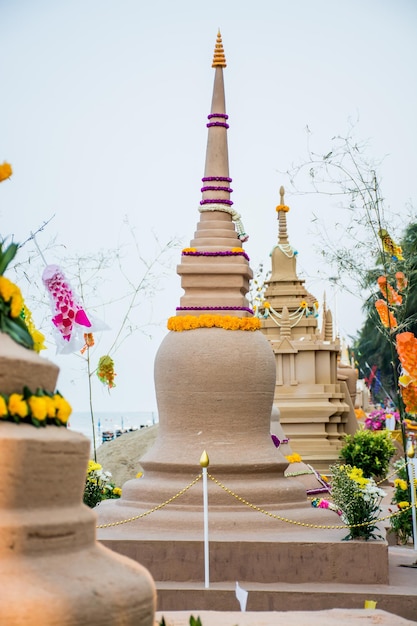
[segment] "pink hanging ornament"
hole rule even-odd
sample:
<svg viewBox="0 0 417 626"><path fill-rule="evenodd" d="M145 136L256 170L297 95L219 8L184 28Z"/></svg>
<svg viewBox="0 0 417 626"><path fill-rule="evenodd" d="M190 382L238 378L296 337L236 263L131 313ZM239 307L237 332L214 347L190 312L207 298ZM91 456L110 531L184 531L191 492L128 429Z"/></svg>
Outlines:
<svg viewBox="0 0 417 626"><path fill-rule="evenodd" d="M50 296L52 314L53 312L52 322L55 328L55 336L57 344L57 350L61 353L66 354L79 350L84 344L84 333L99 330L103 330L108 327L104 324L99 322L93 323L74 294L70 285L60 267L56 265L48 265L45 269L42 275L42 280Z"/></svg>

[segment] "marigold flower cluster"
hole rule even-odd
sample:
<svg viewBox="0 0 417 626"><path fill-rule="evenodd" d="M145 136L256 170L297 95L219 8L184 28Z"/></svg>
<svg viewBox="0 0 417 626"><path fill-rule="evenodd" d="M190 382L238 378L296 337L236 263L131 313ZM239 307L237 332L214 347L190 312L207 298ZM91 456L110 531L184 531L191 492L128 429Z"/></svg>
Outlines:
<svg viewBox="0 0 417 626"><path fill-rule="evenodd" d="M40 331L36 329L32 316L31 311L27 307L25 303L23 303L22 317L23 317L29 333L33 340L33 349L38 353L42 350L46 349L45 342L45 337Z"/></svg>
<svg viewBox="0 0 417 626"><path fill-rule="evenodd" d="M104 384L110 389L116 386L114 381L116 374L114 368L114 360L108 355L100 357L97 370L97 375L100 381Z"/></svg>
<svg viewBox="0 0 417 626"><path fill-rule="evenodd" d="M19 317L22 311L23 307L23 298L19 287L12 282L7 278L3 276L0 276L0 296L6 304L10 304L10 313L11 317L15 318Z"/></svg>
<svg viewBox="0 0 417 626"><path fill-rule="evenodd" d="M302 462L302 457L297 453L293 453L293 454L285 456L286 460L291 464L294 463L298 463Z"/></svg>
<svg viewBox="0 0 417 626"><path fill-rule="evenodd" d="M406 277L403 272L398 271L395 275L396 281L397 290L399 291L403 291L407 288L408 282Z"/></svg>
<svg viewBox="0 0 417 626"><path fill-rule="evenodd" d="M252 331L259 330L261 325L260 320L254 317L239 318L239 317L224 315L216 315L205 314L197 316L190 315L170 317L167 324L168 330L180 332L186 330L190 330L200 328L211 328L215 327L227 330L237 330Z"/></svg>
<svg viewBox="0 0 417 626"><path fill-rule="evenodd" d="M398 325L397 321L394 315L389 309L388 305L386 301L381 299L377 299L375 303L375 307L379 315L381 322L385 328L395 329Z"/></svg>
<svg viewBox="0 0 417 626"><path fill-rule="evenodd" d="M0 420L31 423L38 426L49 424L66 425L72 410L70 404L57 392L53 395L38 389L37 394L32 394L26 387L22 394L17 393L13 393L9 395L4 394L0 394Z"/></svg>
<svg viewBox="0 0 417 626"><path fill-rule="evenodd" d="M281 204L277 206L276 205L276 210L278 213L281 212L288 213L290 209L289 206Z"/></svg>
<svg viewBox="0 0 417 626"><path fill-rule="evenodd" d="M402 397L405 405L405 409L409 414L417 414L417 339L412 332L404 332L398 334L396 338L396 348L400 362L402 366L403 372L399 379Z"/></svg>
<svg viewBox="0 0 417 626"><path fill-rule="evenodd" d="M381 292L389 304L402 305L402 297L388 282L386 276L380 276L377 280L378 285Z"/></svg>

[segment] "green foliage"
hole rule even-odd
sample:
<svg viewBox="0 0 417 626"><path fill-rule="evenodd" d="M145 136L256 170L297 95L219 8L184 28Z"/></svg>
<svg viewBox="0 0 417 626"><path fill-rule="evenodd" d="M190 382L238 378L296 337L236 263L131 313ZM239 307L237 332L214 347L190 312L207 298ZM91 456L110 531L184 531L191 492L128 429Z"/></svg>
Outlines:
<svg viewBox="0 0 417 626"><path fill-rule="evenodd" d="M34 342L23 319L19 313L23 306L23 299L21 295L20 290L17 286L9 282L7 278L2 278L2 283L0 291L0 331L8 335L17 343L29 349L34 349ZM8 266L14 258L18 249L18 245L14 243L9 244L5 249L4 247L5 241L0 241L0 276L2 277ZM14 299L20 306L20 310L14 311Z"/></svg>
<svg viewBox="0 0 417 626"><path fill-rule="evenodd" d="M376 293L375 289L377 278L382 275L386 276L389 283L395 287L395 273L401 271L406 275L408 282L406 289L402 293L403 301L401 305L395 307L395 314L398 324L397 332L411 331L417 336L417 223L413 222L407 226L400 243L403 250L404 260L400 261L389 260L386 254L379 254L375 267L367 272L365 278L365 287L372 289L374 293L367 299L364 305L366 316L364 324L354 342L353 348L356 362L362 377L369 376L371 366L377 366L380 380L380 388L373 391L373 400L380 403L388 394L394 399L397 392L394 369L398 369L398 360L396 352L392 350L393 332L381 326L375 307L375 300L381 297L381 292Z"/></svg>
<svg viewBox="0 0 417 626"><path fill-rule="evenodd" d="M380 512L380 505L385 492L378 488L373 478L365 478L361 469L347 465L333 465L330 469L332 476L332 498L334 502L342 511L342 519L349 527L349 534L343 539L361 539L365 540L383 538L375 534L377 526L376 520Z"/></svg>
<svg viewBox="0 0 417 626"><path fill-rule="evenodd" d="M347 464L362 469L364 476L367 477L383 478L387 475L390 461L395 452L395 448L389 431L385 430L378 431L364 430L357 430L354 435L346 435L344 445L340 451L340 458Z"/></svg>
<svg viewBox="0 0 417 626"><path fill-rule="evenodd" d="M411 492L406 469L405 459L401 459L395 463L394 467L396 471L397 477L394 481L394 491L391 503L397 505L396 510L389 509L391 513L403 511L390 519L390 529L397 534L399 542L403 545L407 544L409 539L413 537L412 510L409 506L411 502Z"/></svg>

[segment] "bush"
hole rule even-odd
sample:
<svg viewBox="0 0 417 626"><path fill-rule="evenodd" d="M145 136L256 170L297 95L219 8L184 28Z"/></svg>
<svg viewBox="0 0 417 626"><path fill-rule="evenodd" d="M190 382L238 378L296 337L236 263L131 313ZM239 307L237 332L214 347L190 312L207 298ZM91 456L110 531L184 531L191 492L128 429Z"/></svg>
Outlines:
<svg viewBox="0 0 417 626"><path fill-rule="evenodd" d="M111 473L103 470L101 465L91 460L90 460L88 464L86 480L83 499L84 503L91 508L93 508L103 500L108 499L116 499L121 497L121 489L115 486L111 479Z"/></svg>
<svg viewBox="0 0 417 626"><path fill-rule="evenodd" d="M389 431L383 430L378 431L366 430L358 430L352 435L346 435L344 445L340 451L340 458L347 464L362 469L364 477L372 478L383 479L387 475L390 461L396 450Z"/></svg>
<svg viewBox="0 0 417 626"><path fill-rule="evenodd" d="M409 484L405 459L401 459L393 465L396 471L397 477L394 481L394 491L391 503L397 506L397 510L388 509L392 513L398 513L390 519L390 529L397 534L399 543L405 546L413 535L412 511L411 504L411 490Z"/></svg>

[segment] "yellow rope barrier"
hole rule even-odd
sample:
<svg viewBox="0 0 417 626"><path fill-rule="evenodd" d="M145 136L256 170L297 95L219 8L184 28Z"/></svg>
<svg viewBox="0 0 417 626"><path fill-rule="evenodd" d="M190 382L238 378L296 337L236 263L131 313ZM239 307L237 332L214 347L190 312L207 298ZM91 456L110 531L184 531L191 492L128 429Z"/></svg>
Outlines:
<svg viewBox="0 0 417 626"><path fill-rule="evenodd" d="M408 508L404 508L399 511L384 517L353 525L316 525L289 519L270 512L250 503L246 500L233 492L210 474L208 475L210 479L221 488L243 504L254 510L270 517L274 519L295 525L312 528L329 530L338 529L361 528L369 525L381 522L396 516L412 508L411 503Z"/></svg>
<svg viewBox="0 0 417 626"><path fill-rule="evenodd" d="M186 492L192 487L201 479L201 475L198 475L192 482L182 489L176 494L164 502L156 506L151 509L136 516L123 520L106 524L97 525L96 528L99 529L107 528L135 521L144 517L156 511L161 509L175 500Z"/></svg>
<svg viewBox="0 0 417 626"><path fill-rule="evenodd" d="M318 529L335 530L365 527L372 524L383 522L399 515L413 508L412 504L400 510L383 517L358 524L352 525L328 525L312 524L283 517L265 510L249 502L235 493L210 474L208 472L208 477L218 486L241 503L256 511L274 519L287 523L299 526ZM132 522L145 517L163 508L185 493L197 483L202 478L201 473L190 483L176 494L164 502L143 513L127 519L106 524L97 525L96 528L101 529L108 528ZM391 477L387 476L384 480Z"/></svg>

